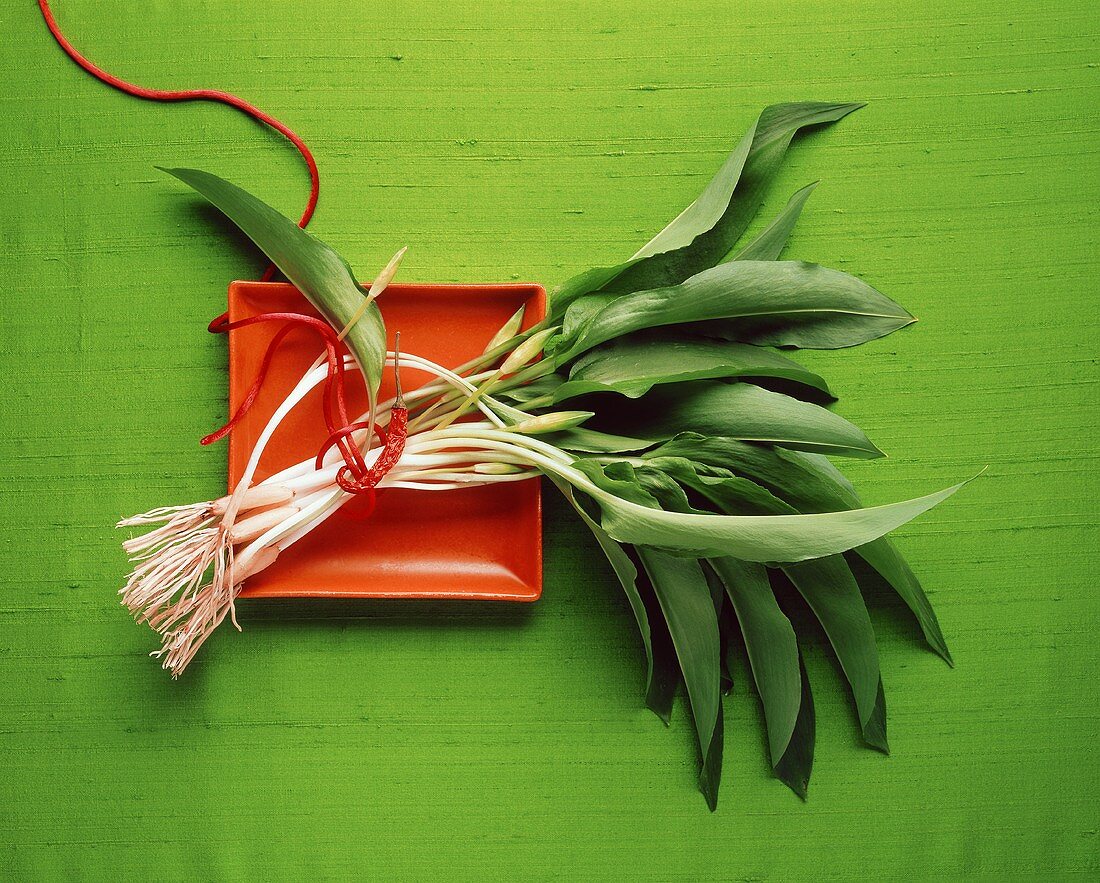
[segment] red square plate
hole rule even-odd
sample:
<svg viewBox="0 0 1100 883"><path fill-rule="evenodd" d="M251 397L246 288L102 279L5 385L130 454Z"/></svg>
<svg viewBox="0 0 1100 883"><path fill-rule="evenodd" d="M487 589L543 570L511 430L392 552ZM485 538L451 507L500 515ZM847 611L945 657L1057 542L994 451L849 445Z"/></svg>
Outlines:
<svg viewBox="0 0 1100 883"><path fill-rule="evenodd" d="M541 521L539 480L447 491L384 490L378 493L376 510L368 520L356 521L335 515L280 556L276 563L246 582L242 597L322 597L463 599L533 601L541 595ZM542 287L534 284L472 285L391 284L378 300L393 347L393 332L401 331L403 349L452 367L479 355L497 330L522 305L526 305L525 323L532 325L544 316L546 296ZM229 487L236 485L264 424L321 350L317 336L297 329L282 344L256 403L229 438ZM325 439L318 386L285 420L269 443L257 474L258 480L315 454ZM293 311L318 315L298 291L285 283L235 282L229 286L229 314L234 321L269 311ZM230 412L235 410L253 380L277 323L264 323L231 333L229 350ZM356 416L365 409L365 395L352 374L349 411ZM405 367L401 374L406 391L430 379L428 374ZM386 371L381 396L393 395L392 372Z"/></svg>

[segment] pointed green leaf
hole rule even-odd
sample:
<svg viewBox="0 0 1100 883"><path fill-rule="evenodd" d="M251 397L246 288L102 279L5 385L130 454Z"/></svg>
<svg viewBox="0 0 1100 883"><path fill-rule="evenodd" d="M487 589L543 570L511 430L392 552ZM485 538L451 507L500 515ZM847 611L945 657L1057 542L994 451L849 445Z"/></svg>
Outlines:
<svg viewBox="0 0 1100 883"><path fill-rule="evenodd" d="M586 428L575 428L566 432L555 433L545 436L544 440L564 450L583 453L606 454L641 451L651 447L659 442L660 438L641 438L610 434Z"/></svg>
<svg viewBox="0 0 1100 883"><path fill-rule="evenodd" d="M732 438L784 447L865 459L881 457L882 453L858 427L836 414L817 405L746 383L698 382L682 387L659 388L646 396L640 407L626 409L603 409L605 427L629 436L670 437L681 431Z"/></svg>
<svg viewBox="0 0 1100 883"><path fill-rule="evenodd" d="M722 580L740 625L755 683L764 709L773 766L779 763L787 749L798 718L802 692L798 649L793 628L777 604L764 567L727 557L710 559L709 563Z"/></svg>
<svg viewBox="0 0 1100 883"><path fill-rule="evenodd" d="M568 380L552 392L555 403L589 393L612 392L631 398L638 398L656 385L704 379L761 378L780 379L807 386L830 395L825 379L771 350L748 345L683 336L659 336L648 332L623 337L591 350L573 365Z"/></svg>
<svg viewBox="0 0 1100 883"><path fill-rule="evenodd" d="M548 340L546 351L560 366L599 344L644 329L690 323L693 333L751 344L831 349L859 344L886 335L915 321L911 314L857 277L818 265L799 261L738 261L724 263L691 277L679 284L621 295L595 294L576 299L566 311L561 334Z"/></svg>
<svg viewBox="0 0 1100 883"><path fill-rule="evenodd" d="M698 199L641 250L636 256L652 257L624 271L608 286L620 291L630 291L675 283L712 266L731 250L758 211L766 189L774 177L794 135L803 127L835 122L863 105L850 103L842 104L808 102L774 105L765 108L756 125L744 138Z"/></svg>
<svg viewBox="0 0 1100 883"><path fill-rule="evenodd" d="M706 438L693 434L683 434L657 449L646 453L643 457L680 456L698 462L729 468L759 482L803 513L830 512L859 508L861 503L850 483L826 458L817 455L747 444L729 438ZM901 555L888 539L883 538L861 546L853 550L886 579L915 615L929 645L950 664L951 657L934 611L918 580Z"/></svg>
<svg viewBox="0 0 1100 883"><path fill-rule="evenodd" d="M660 255L674 252L690 246L699 236L712 230L723 218L730 209L731 200L753 145L759 118L744 135L700 195L671 222L648 242L633 256L632 260ZM656 271L656 267L663 262L651 261L634 271L640 276Z"/></svg>
<svg viewBox="0 0 1100 883"><path fill-rule="evenodd" d="M754 260L758 261L777 260L784 248L808 198L817 186L819 182L814 182L796 192L790 199L784 208L769 225L748 243L731 255L730 260Z"/></svg>
<svg viewBox="0 0 1100 883"><path fill-rule="evenodd" d="M853 549L851 554L858 555L882 576L909 608L917 621L928 645L949 664L953 666L953 660L934 609L918 579L902 555L888 538L880 539Z"/></svg>
<svg viewBox="0 0 1100 883"><path fill-rule="evenodd" d="M533 400L552 397L560 385L565 382L566 378L559 374L550 374L518 386L495 393L494 397L509 400L517 404L522 405Z"/></svg>
<svg viewBox="0 0 1100 883"><path fill-rule="evenodd" d="M853 691L865 737L869 743L881 748L880 742L885 736L885 702L882 696L877 646L866 606L853 574L842 556L834 555L783 568L784 572L807 602L826 632ZM676 478L704 495L727 514L748 511L766 515L794 514L797 510L752 482L718 474L700 474L688 461L678 458L657 458L649 461L652 468L669 470ZM734 570L731 575L746 578L741 570ZM876 708L882 716L881 720L875 717ZM774 752L772 758L778 758L782 752Z"/></svg>
<svg viewBox="0 0 1100 883"><path fill-rule="evenodd" d="M647 685L651 679L653 672L653 663L650 626L645 608L637 589L636 582L638 574L633 562L620 544L611 539L587 513L576 499L572 487L559 479L552 479L591 532L610 563L623 588L635 617L647 657Z"/></svg>
<svg viewBox="0 0 1100 883"><path fill-rule="evenodd" d="M802 692L798 718L787 749L780 761L774 765L776 775L802 799L806 799L812 770L816 732L816 721L813 697L801 652L799 652L799 660Z"/></svg>
<svg viewBox="0 0 1100 883"><path fill-rule="evenodd" d="M842 556L836 555L783 567L784 572L805 599L826 633L853 692L861 725L865 729L871 720L878 696L880 679L878 651L873 630L864 600L854 579Z"/></svg>
<svg viewBox="0 0 1100 883"><path fill-rule="evenodd" d="M559 479L552 479L592 533L611 565L622 586L634 615L644 647L647 661L646 688L647 703L668 724L670 716L672 700L678 680L678 674L667 653L661 653L660 640L655 640L648 610L637 584L638 573L633 561L622 546L611 539L589 515L577 501L571 487Z"/></svg>
<svg viewBox="0 0 1100 883"><path fill-rule="evenodd" d="M884 689L880 678L876 703L868 721L862 728L863 738L868 745L887 755L890 753L887 736L887 728L886 705Z"/></svg>
<svg viewBox="0 0 1100 883"><path fill-rule="evenodd" d="M863 105L808 102L768 106L738 144L700 196L630 260L614 266L591 269L568 280L553 292L550 301L551 315L558 316L577 298L611 285L618 291L638 290L681 281L699 270L712 266L733 247L757 211L765 189L777 170L791 140L800 128L837 121Z"/></svg>
<svg viewBox="0 0 1100 883"><path fill-rule="evenodd" d="M709 809L713 812L717 810L719 790L722 770L724 743L724 718L721 703L719 704L714 729L710 745L703 759L698 782L699 789L706 799Z"/></svg>
<svg viewBox="0 0 1100 883"><path fill-rule="evenodd" d="M593 484L583 486L583 490L595 499L602 511L601 526L612 538L624 543L650 546L695 557L715 557L730 556L758 562L795 562L838 553L878 538L921 514L954 494L965 482L926 496L888 505L834 513L778 516L733 516L664 512L624 499Z"/></svg>
<svg viewBox="0 0 1100 883"><path fill-rule="evenodd" d="M718 772L714 769L715 757L712 751L712 741L722 735L716 732L720 711L720 643L718 626L709 585L698 561L669 555L654 549L638 547L638 555L649 577L668 626L684 678L707 777L700 783L707 786L707 800L713 806L716 800Z"/></svg>
<svg viewBox="0 0 1100 883"><path fill-rule="evenodd" d="M363 303L364 293L355 281L347 264L335 251L292 221L244 190L214 175L198 170L178 168L164 170L194 189L221 211L249 237L339 332ZM362 369L372 396L377 392L386 355L385 329L377 305L373 303L348 334L345 340Z"/></svg>

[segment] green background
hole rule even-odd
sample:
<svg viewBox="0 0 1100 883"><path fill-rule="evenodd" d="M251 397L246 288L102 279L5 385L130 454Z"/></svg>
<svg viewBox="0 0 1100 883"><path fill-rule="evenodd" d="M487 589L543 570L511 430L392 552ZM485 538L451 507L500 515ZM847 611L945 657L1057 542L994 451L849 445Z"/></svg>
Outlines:
<svg viewBox="0 0 1100 883"><path fill-rule="evenodd" d="M695 789L696 749L682 705L668 730L642 705L643 658L626 603L592 542L547 493L545 596L535 607L274 602L242 608L243 635L224 628L178 684L146 657L154 637L128 620L115 595L126 569L113 523L122 514L219 494L225 455L195 442L225 417L225 342L203 332L233 278L253 278L263 263L152 165L197 165L238 181L295 216L306 198L301 162L281 139L223 106L145 104L86 77L52 43L31 3L6 0L0 18L3 321L0 325L0 874L9 878L436 877L822 878L1057 877L1100 869L1097 750L1096 308L1100 27L1093 3L496 3L59 1L57 15L76 44L109 70L150 86L228 88L284 119L312 145L322 169L322 199L314 228L367 276L407 243L404 280L559 282L577 270L622 259L687 204L764 104L791 99L869 100L869 108L796 144L767 204L777 209L797 187L821 177L787 253L858 273L921 317L913 328L855 350L805 355L842 396L837 410L860 424L892 459L844 466L871 504L921 494L989 468L979 482L896 536L930 591L958 665L953 672L923 647L903 610L886 598L873 611L890 705L892 757L861 749L851 703L821 636L811 631L807 654L818 707L818 754L806 805L769 775L757 705L742 669L726 706L727 759L719 812L711 815Z"/></svg>

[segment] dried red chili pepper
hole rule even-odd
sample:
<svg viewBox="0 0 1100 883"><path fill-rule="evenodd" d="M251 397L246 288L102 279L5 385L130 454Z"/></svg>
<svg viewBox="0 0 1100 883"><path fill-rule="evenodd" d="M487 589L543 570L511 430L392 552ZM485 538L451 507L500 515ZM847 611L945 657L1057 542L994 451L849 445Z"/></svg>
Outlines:
<svg viewBox="0 0 1100 883"><path fill-rule="evenodd" d="M396 390L395 400L390 412L390 420L386 433L385 444L375 463L361 476L356 476L349 466L342 467L336 477L337 484L348 493L362 493L369 488L374 488L397 463L403 451L407 435L408 419L408 412L403 399L400 378L399 331L395 340L395 358L394 363ZM341 435L342 431L334 434L334 437Z"/></svg>
<svg viewBox="0 0 1100 883"><path fill-rule="evenodd" d="M347 518L353 520L364 520L373 513L375 505L375 487L398 463L403 452L407 436L408 412L403 399L400 375L400 331L395 334L394 355L394 366L396 390L395 400L390 412L389 424L384 434L384 446L374 464L361 476L357 476L348 464L340 468L336 476L336 484L348 494L358 495L358 500L345 503L340 512ZM319 464L324 453L335 441L335 437L356 430L349 426L341 430L328 440L318 459ZM354 428L367 428L367 423L354 424Z"/></svg>

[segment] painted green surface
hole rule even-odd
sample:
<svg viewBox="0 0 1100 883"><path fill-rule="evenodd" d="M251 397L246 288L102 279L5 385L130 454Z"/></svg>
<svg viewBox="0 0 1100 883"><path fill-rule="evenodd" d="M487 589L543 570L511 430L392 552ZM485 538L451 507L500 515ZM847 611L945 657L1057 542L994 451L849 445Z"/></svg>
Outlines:
<svg viewBox="0 0 1100 883"><path fill-rule="evenodd" d="M892 757L861 749L849 699L820 638L807 649L819 716L817 760L807 805L769 776L758 707L741 670L726 706L727 760L719 813L710 815L695 788L694 741L681 706L668 731L641 705L642 655L625 601L592 542L547 493L545 598L535 607L258 603L242 609L243 635L223 630L182 682L172 684L146 655L154 643L115 603L124 564L111 523L123 513L216 495L224 479L223 452L200 450L195 439L224 418L225 342L203 333L231 278L254 275L262 264L152 164L201 166L236 180L294 214L305 198L304 173L286 145L225 108L137 103L85 77L51 44L30 2L3 4L0 265L4 278L0 352L0 876L10 879L633 877L647 879L1054 877L1100 871L1098 717L1096 309L1100 28L1091 2L948 3L548 4L151 3L65 0L57 12L77 44L110 69L152 86L208 85L236 91L285 119L314 146L323 174L316 228L367 274L408 243L404 279L557 282L578 269L627 256L693 196L763 104L810 98L871 101L869 108L796 146L768 204L821 177L788 253L859 273L922 318L913 328L859 349L804 358L842 395L838 410L858 422L893 459L845 466L872 504L925 492L990 467L984 478L898 537L932 595L959 667L953 672L922 647L901 608L885 599L874 612L890 703Z"/></svg>

